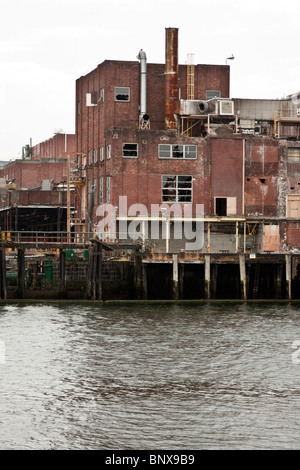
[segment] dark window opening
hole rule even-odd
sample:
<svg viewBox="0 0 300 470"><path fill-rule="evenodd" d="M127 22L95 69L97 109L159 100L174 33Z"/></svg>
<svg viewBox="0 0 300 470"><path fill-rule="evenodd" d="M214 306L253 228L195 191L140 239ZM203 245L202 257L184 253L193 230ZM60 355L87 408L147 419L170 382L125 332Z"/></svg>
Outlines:
<svg viewBox="0 0 300 470"><path fill-rule="evenodd" d="M216 215L219 216L226 216L227 214L227 198L216 198Z"/></svg>
<svg viewBox="0 0 300 470"><path fill-rule="evenodd" d="M136 158L138 157L138 144L133 143L133 144L126 143L128 144L123 144L123 157Z"/></svg>

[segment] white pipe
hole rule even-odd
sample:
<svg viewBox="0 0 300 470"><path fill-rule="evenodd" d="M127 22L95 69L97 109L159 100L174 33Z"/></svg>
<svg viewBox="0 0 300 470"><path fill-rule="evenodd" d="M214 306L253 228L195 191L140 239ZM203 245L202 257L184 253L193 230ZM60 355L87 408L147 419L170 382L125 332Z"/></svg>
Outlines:
<svg viewBox="0 0 300 470"><path fill-rule="evenodd" d="M146 96L147 90L146 92L147 71L147 66L146 59L147 61L146 53L141 49L137 57L140 61L140 118L141 118L146 114L147 108Z"/></svg>

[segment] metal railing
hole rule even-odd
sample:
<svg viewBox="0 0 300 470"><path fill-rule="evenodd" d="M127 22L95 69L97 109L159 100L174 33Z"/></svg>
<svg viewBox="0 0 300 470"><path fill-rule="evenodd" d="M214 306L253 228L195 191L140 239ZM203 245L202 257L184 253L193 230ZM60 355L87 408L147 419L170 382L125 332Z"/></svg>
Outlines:
<svg viewBox="0 0 300 470"><path fill-rule="evenodd" d="M105 232L97 233L93 231L91 232L53 232L31 231L0 231L0 243L7 245L27 245L34 248L43 245L61 246L72 245L86 246L90 245L92 239L96 239L108 244L115 244L119 243L133 242L129 235L124 232Z"/></svg>
<svg viewBox="0 0 300 470"><path fill-rule="evenodd" d="M3 244L15 244L20 245L24 244L34 247L42 245L69 245L71 244L86 245L90 244L90 240L95 237L95 232L84 232L80 233L66 232L51 232L29 231L2 231L0 234L0 242Z"/></svg>

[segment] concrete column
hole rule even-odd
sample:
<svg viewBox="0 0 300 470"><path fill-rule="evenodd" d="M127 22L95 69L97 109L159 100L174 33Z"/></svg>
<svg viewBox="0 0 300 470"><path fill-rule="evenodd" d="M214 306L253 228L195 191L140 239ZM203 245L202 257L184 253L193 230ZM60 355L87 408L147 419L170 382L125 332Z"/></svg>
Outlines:
<svg viewBox="0 0 300 470"><path fill-rule="evenodd" d="M239 233L238 234L239 230L238 222L236 222L236 227L235 242L235 250L237 254L239 250L239 235L238 237Z"/></svg>
<svg viewBox="0 0 300 470"><path fill-rule="evenodd" d="M210 243L211 245L210 238L210 222L208 222L207 229L207 253L210 253L211 252L211 248Z"/></svg>
<svg viewBox="0 0 300 470"><path fill-rule="evenodd" d="M245 255L240 253L239 257L240 278L241 294L242 299L246 300L247 298L247 291L246 278L247 280L246 273Z"/></svg>
<svg viewBox="0 0 300 470"><path fill-rule="evenodd" d="M285 255L286 267L286 284L287 298L290 300L292 298L291 289L291 256L292 255L289 254Z"/></svg>
<svg viewBox="0 0 300 470"><path fill-rule="evenodd" d="M205 297L206 299L210 299L211 297L211 286L210 267L210 256L205 256Z"/></svg>
<svg viewBox="0 0 300 470"><path fill-rule="evenodd" d="M173 298L174 300L178 300L179 296L178 274L178 256L177 254L173 254Z"/></svg>
<svg viewBox="0 0 300 470"><path fill-rule="evenodd" d="M60 262L60 287L61 291L64 291L65 289L65 282L66 266L65 253L61 248L60 250L60 258L59 256Z"/></svg>

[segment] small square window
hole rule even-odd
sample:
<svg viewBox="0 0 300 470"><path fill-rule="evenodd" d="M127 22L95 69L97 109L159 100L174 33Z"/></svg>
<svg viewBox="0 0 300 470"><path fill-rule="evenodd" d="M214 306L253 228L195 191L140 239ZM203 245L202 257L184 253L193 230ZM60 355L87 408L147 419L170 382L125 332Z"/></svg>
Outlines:
<svg viewBox="0 0 300 470"><path fill-rule="evenodd" d="M138 156L138 144L134 143L127 143L123 144L123 157L126 158L137 158Z"/></svg>
<svg viewBox="0 0 300 470"><path fill-rule="evenodd" d="M129 102L130 100L130 88L128 87L115 87L114 92L114 97L115 101L124 102Z"/></svg>

